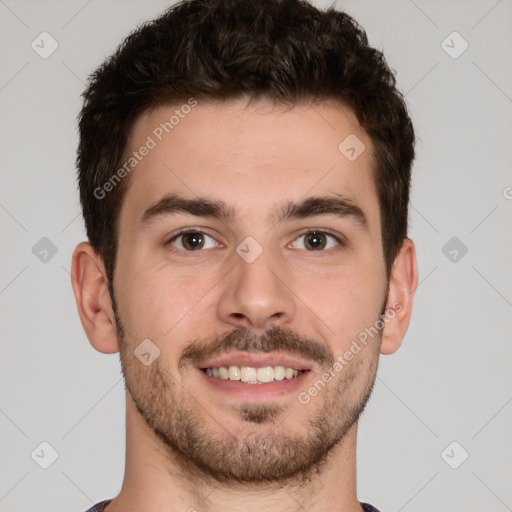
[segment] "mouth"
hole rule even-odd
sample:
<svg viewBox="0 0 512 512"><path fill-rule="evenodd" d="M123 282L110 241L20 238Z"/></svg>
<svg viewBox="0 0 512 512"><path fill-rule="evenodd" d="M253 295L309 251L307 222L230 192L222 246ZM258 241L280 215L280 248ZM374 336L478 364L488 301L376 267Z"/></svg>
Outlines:
<svg viewBox="0 0 512 512"><path fill-rule="evenodd" d="M298 370L291 367L277 366L273 366L255 367L231 365L228 367L224 366L203 368L202 371L211 377L234 381L240 381L249 384L261 384L292 379L296 378L308 370Z"/></svg>
<svg viewBox="0 0 512 512"><path fill-rule="evenodd" d="M220 391L239 399L246 401L253 401L266 400L288 394L298 388L312 371L312 365L308 362L276 354L256 354L241 353L226 356L200 364L198 368L205 379L206 383L213 387L216 392Z"/></svg>

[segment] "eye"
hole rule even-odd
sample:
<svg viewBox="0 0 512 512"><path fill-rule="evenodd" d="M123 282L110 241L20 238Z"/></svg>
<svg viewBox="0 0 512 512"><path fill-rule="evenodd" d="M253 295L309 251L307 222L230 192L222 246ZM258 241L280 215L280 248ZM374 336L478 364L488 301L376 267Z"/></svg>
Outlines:
<svg viewBox="0 0 512 512"><path fill-rule="evenodd" d="M332 248L337 245L343 245L342 241L336 236L320 230L310 230L300 236L297 240L304 239L302 243L302 247L297 247L293 245L297 243L296 241L291 244L292 247L301 249L304 248L309 251L321 251Z"/></svg>
<svg viewBox="0 0 512 512"><path fill-rule="evenodd" d="M189 252L198 251L202 249L208 249L216 247L218 243L209 235L199 230L186 230L188 231L183 231L168 240L165 244L167 246L171 245L181 250L187 251Z"/></svg>

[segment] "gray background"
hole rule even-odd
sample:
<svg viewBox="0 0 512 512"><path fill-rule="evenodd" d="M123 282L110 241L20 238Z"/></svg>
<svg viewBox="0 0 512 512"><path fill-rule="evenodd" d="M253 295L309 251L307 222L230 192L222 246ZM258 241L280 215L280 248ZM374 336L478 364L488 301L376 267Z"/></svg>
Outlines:
<svg viewBox="0 0 512 512"><path fill-rule="evenodd" d="M510 240L512 221L512 1L351 0L337 3L356 17L367 31L372 44L383 49L409 104L418 136L411 213L411 236L417 244L420 276L411 326L401 349L393 356L382 356L375 391L361 421L358 443L358 495L384 511L512 511L511 366L512 250ZM0 163L2 170L0 196L1 247L0 296L2 330L0 420L0 512L79 512L119 492L124 470L124 395L118 355L104 355L94 351L83 333L71 288L69 270L73 247L85 238L75 181L76 119L86 78L137 24L154 17L170 4L166 1L40 1L0 0ZM30 45L46 30L60 46L45 60ZM39 465L51 462L51 450L40 443L46 441L58 452L58 458L45 470ZM470 46L459 56L465 42L451 33L457 31ZM48 245L47 237L58 251L53 255ZM314 2L323 7L331 2Z"/></svg>

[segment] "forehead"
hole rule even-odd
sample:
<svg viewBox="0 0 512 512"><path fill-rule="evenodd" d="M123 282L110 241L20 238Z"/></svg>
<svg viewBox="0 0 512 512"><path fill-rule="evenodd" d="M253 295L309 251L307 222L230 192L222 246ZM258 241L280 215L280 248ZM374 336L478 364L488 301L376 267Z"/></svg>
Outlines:
<svg viewBox="0 0 512 512"><path fill-rule="evenodd" d="M160 107L142 116L134 123L126 153L126 161L131 158L136 164L130 174L121 212L121 220L133 225L143 216L145 210L170 192L185 197L207 197L225 202L239 213L237 218L263 217L265 212L281 201L297 200L311 195L340 194L358 204L364 203L365 212L370 222L378 215L377 197L373 178L371 142L352 111L338 102L323 102L312 105L285 107L263 100L247 104L246 100L223 102L203 102L195 100L171 106Z"/></svg>

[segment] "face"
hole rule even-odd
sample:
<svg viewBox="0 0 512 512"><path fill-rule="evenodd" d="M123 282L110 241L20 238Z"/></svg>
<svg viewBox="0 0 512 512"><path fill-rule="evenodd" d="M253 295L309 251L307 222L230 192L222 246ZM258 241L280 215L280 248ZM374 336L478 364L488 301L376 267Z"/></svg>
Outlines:
<svg viewBox="0 0 512 512"><path fill-rule="evenodd" d="M241 100L228 103L200 103L182 112L167 134L161 127L176 111L176 107L162 107L140 118L134 126L127 153L151 146L131 173L119 220L119 242L114 284L121 361L128 391L142 417L174 457L181 457L197 470L223 481L282 481L308 475L328 460L328 455L357 420L371 393L377 366L381 334L373 335L348 362L345 355L363 331L374 328L385 305L387 289L377 194L372 174L371 141L349 109L328 102L285 109L262 100L249 105ZM338 147L348 136L357 137L366 147L355 160L353 151Z"/></svg>

